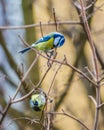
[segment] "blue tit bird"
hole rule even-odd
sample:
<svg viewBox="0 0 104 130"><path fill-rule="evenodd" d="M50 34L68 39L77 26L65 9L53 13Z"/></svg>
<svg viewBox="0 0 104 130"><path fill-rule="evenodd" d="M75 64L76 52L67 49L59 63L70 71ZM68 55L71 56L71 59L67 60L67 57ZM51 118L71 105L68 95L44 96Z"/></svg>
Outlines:
<svg viewBox="0 0 104 130"><path fill-rule="evenodd" d="M30 102L30 106L36 111L42 111L46 103L46 98L44 94L42 93L38 94L33 94L31 97Z"/></svg>
<svg viewBox="0 0 104 130"><path fill-rule="evenodd" d="M41 38L32 44L31 46L24 49L18 52L21 53L22 53L22 54L32 49L32 48L36 48L38 50L46 52L49 50L51 50L55 48L61 47L64 43L65 42L65 38L64 35L58 32L53 32L49 34L48 34L45 36Z"/></svg>

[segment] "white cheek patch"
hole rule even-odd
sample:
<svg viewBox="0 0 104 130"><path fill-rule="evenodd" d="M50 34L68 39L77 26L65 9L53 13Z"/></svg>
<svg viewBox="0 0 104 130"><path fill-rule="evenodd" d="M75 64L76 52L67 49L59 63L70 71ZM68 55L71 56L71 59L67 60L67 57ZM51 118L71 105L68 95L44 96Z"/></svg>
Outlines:
<svg viewBox="0 0 104 130"><path fill-rule="evenodd" d="M54 39L54 44L56 47L59 42L61 37L58 37Z"/></svg>

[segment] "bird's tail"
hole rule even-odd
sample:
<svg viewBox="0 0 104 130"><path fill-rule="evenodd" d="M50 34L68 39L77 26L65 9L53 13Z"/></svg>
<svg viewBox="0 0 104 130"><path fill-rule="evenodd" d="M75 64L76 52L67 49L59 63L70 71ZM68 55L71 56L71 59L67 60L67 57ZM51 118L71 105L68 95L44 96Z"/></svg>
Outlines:
<svg viewBox="0 0 104 130"><path fill-rule="evenodd" d="M19 53L23 53L22 54L30 50L31 48L32 47L28 47L20 51L19 52Z"/></svg>

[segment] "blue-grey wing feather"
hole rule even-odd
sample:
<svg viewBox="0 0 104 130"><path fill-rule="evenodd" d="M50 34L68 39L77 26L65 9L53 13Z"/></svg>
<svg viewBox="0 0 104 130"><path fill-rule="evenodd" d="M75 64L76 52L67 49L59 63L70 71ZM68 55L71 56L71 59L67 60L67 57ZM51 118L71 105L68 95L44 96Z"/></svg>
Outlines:
<svg viewBox="0 0 104 130"><path fill-rule="evenodd" d="M51 37L52 36L46 36L42 38L35 42L35 44L38 44L39 43L48 41Z"/></svg>

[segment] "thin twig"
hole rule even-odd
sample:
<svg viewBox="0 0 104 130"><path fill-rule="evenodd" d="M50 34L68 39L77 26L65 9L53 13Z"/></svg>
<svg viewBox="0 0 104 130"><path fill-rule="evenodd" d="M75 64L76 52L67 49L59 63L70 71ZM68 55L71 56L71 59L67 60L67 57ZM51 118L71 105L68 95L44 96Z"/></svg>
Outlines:
<svg viewBox="0 0 104 130"><path fill-rule="evenodd" d="M97 109L99 109L103 107L104 107L104 103L100 104L98 107L97 105Z"/></svg>
<svg viewBox="0 0 104 130"><path fill-rule="evenodd" d="M97 82L98 80L98 72L97 59L95 48L94 44L91 33L88 23L85 10L84 9L84 5L83 0L80 0L82 10L81 11L83 22L86 32L88 37L89 43L91 47L93 55L93 59L94 65L93 63L94 67L94 73L96 77Z"/></svg>
<svg viewBox="0 0 104 130"><path fill-rule="evenodd" d="M0 125L1 125L5 117L5 116L9 109L11 105L11 99L10 99L7 105L2 113L2 117L0 119Z"/></svg>
<svg viewBox="0 0 104 130"><path fill-rule="evenodd" d="M3 113L0 109L0 114L3 115Z"/></svg>
<svg viewBox="0 0 104 130"><path fill-rule="evenodd" d="M47 121L46 130L50 130L50 126L51 122L50 121L51 117L49 113L47 116Z"/></svg>
<svg viewBox="0 0 104 130"><path fill-rule="evenodd" d="M96 11L100 10L102 6L103 8L104 4L103 2L100 6L96 7L96 9L92 12L94 13L90 13L87 17L87 19L88 19L96 13Z"/></svg>
<svg viewBox="0 0 104 130"><path fill-rule="evenodd" d="M89 9L94 5L96 1L92 1L94 2L90 2L92 3L87 6L83 6L83 8L85 11ZM82 10L82 8L80 4L77 0L73 0L74 5L79 9Z"/></svg>
<svg viewBox="0 0 104 130"><path fill-rule="evenodd" d="M42 78L36 86L35 84L35 86L29 93L22 97L11 101L12 104L15 103L21 102L22 101L29 97L34 91L35 90L37 90L41 84L48 73L48 72L50 69L50 68L49 66Z"/></svg>
<svg viewBox="0 0 104 130"><path fill-rule="evenodd" d="M48 97L53 85L55 79L57 74L59 71L62 65L61 63L55 72L55 74L54 74L52 79L51 84L48 91L47 96ZM47 130L49 130L50 126L50 117L51 119L50 115L47 115ZM48 100L45 106L46 106L46 110L47 112ZM66 61L66 57L63 59L63 63Z"/></svg>
<svg viewBox="0 0 104 130"><path fill-rule="evenodd" d="M90 71L88 67L85 67L85 68L88 72L93 80L96 81L95 75Z"/></svg>
<svg viewBox="0 0 104 130"><path fill-rule="evenodd" d="M45 130L45 129L44 125L39 121L34 119L32 119L28 117L21 117L17 118L13 118L11 122L8 123L7 127L9 127L14 121L21 120L26 120L31 122L32 125L33 123L36 124L43 126L41 127L44 128L44 130Z"/></svg>
<svg viewBox="0 0 104 130"><path fill-rule="evenodd" d="M104 82L102 82L101 81L100 86L103 86L104 84Z"/></svg>
<svg viewBox="0 0 104 130"><path fill-rule="evenodd" d="M31 64L29 68L23 77L20 82L14 95L12 99L13 101L15 99L20 89L23 82L26 78L29 73L37 61L39 56L40 55L36 55L36 56L32 64Z"/></svg>
<svg viewBox="0 0 104 130"><path fill-rule="evenodd" d="M95 106L96 108L97 106L96 100L91 96L88 96L93 102Z"/></svg>
<svg viewBox="0 0 104 130"><path fill-rule="evenodd" d="M90 130L83 122L76 117L70 114L67 114L67 113L63 111L64 112L51 112L48 114L61 115L66 116L76 121L85 128L85 129Z"/></svg>
<svg viewBox="0 0 104 130"><path fill-rule="evenodd" d="M100 87L97 87L96 90L96 98L97 106L95 110L95 115L94 122L94 126L93 130L98 130L99 116L99 109L98 108L100 104Z"/></svg>
<svg viewBox="0 0 104 130"><path fill-rule="evenodd" d="M55 12L55 8L53 8L53 15L55 24L56 30L57 31L58 30L57 25L57 21Z"/></svg>
<svg viewBox="0 0 104 130"><path fill-rule="evenodd" d="M80 2L82 10L81 11L83 23L85 29L89 42L92 52L92 60L94 68L94 73L96 80L97 81L95 81L97 85L96 88L96 97L97 107L96 107L95 111L94 126L92 127L94 127L93 130L98 130L98 126L99 116L99 109L97 109L98 105L99 107L100 101L100 90L99 77L98 68L97 61L97 57L95 48L91 33L88 23L85 10L84 9L84 4L83 0L80 0Z"/></svg>
<svg viewBox="0 0 104 130"><path fill-rule="evenodd" d="M42 24L40 21L40 29L42 37L44 37L43 33Z"/></svg>
<svg viewBox="0 0 104 130"><path fill-rule="evenodd" d="M62 64L60 64L55 73L52 79L52 81L47 94L48 96L50 92L52 87L57 74L59 71L61 67L66 60L66 58L64 58L62 62Z"/></svg>
<svg viewBox="0 0 104 130"><path fill-rule="evenodd" d="M38 23L34 24L25 25L17 26L0 26L0 30L10 30L23 29L36 27L40 27L40 23ZM57 21L58 26L59 25L67 24L65 25L69 24L67 25L72 24L78 25L76 24L81 24L81 22L77 21ZM46 22L42 23L42 26L54 26L56 23L54 22Z"/></svg>
<svg viewBox="0 0 104 130"><path fill-rule="evenodd" d="M56 77L56 76L63 64L62 65L61 63L55 72L55 74L53 76L49 89L47 94L47 98L49 95L51 90ZM47 117L47 125L46 130L50 130L51 119L51 115L49 114L47 115L46 113ZM65 56L62 62L63 63L66 61L66 57ZM46 109L47 109L48 101L47 101L46 105Z"/></svg>

